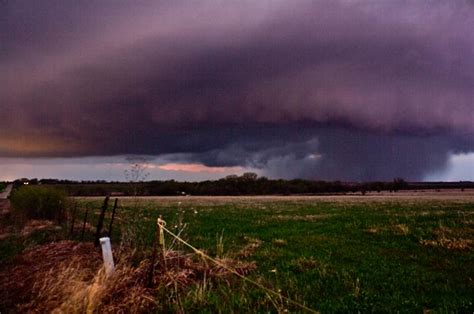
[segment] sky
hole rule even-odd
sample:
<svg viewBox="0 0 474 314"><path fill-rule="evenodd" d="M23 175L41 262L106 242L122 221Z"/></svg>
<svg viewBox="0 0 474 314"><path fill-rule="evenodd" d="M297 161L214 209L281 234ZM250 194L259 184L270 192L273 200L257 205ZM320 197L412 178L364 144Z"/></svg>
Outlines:
<svg viewBox="0 0 474 314"><path fill-rule="evenodd" d="M270 178L296 178L355 181L390 180L398 176L409 180L474 180L474 1L343 0L299 1L276 0L246 1L127 1L113 0L91 1L44 1L2 0L0 4L0 180L29 177L124 180L124 170L130 167L126 156L146 156L151 179L204 180L251 171Z"/></svg>

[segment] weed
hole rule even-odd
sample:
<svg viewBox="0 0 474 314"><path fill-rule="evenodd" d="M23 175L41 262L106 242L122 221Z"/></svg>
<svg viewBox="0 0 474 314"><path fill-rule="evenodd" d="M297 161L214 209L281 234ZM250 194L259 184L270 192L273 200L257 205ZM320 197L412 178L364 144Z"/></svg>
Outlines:
<svg viewBox="0 0 474 314"><path fill-rule="evenodd" d="M224 242L223 237L224 231L223 229L220 235L218 233L216 236L216 255L218 258L222 258L224 253Z"/></svg>

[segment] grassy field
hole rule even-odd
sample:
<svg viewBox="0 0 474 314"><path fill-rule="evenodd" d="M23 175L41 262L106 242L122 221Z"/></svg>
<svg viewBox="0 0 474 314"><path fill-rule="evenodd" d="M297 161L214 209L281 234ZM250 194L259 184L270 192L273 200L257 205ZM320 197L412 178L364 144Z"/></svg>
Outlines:
<svg viewBox="0 0 474 314"><path fill-rule="evenodd" d="M335 312L421 312L425 311L473 313L474 307L474 193L411 194L354 196L302 197L192 197L120 198L112 236L112 244L116 251L120 242L132 244L142 258L149 257L156 228L156 218L161 214L169 228L190 243L213 257L227 258L256 266L246 275L251 279L297 302L322 313ZM183 285L182 289L164 285L161 290L153 290L159 311L216 312L305 312L301 308L236 277L221 279L203 277ZM77 198L76 231L72 237L68 235L69 226L31 228L10 236L3 234L0 238L0 265L8 265L21 250L53 241L59 241L67 238L80 241L80 229L85 208L89 209L89 224L84 241L92 241L95 224L103 198ZM173 242L172 237L166 236L167 247L173 246L173 250L191 252L188 248ZM110 208L104 225L110 217ZM141 264L139 259L132 263Z"/></svg>
<svg viewBox="0 0 474 314"><path fill-rule="evenodd" d="M213 256L221 254L232 258L256 262L257 268L248 276L281 294L321 312L382 311L421 312L425 310L440 312L472 312L474 308L474 256L473 251L474 229L474 204L468 200L420 201L415 198L371 201L368 197L359 201L304 198L175 198L121 199L118 215L122 231L128 222L133 222L136 237L145 243L144 247L151 245L155 218L162 214L170 229L178 230L183 223L188 224L182 236L189 242ZM297 307L270 296L256 287L238 280L231 285L217 284L207 286L201 299L186 298L183 306L185 310L210 311L272 311L281 310L300 311ZM101 201L96 199L80 199L81 208L100 208ZM112 241L117 241L120 235L114 234Z"/></svg>

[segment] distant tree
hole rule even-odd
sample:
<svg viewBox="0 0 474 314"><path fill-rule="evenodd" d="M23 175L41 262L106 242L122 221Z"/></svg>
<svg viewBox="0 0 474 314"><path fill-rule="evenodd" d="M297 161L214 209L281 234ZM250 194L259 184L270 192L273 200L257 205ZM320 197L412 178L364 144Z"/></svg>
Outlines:
<svg viewBox="0 0 474 314"><path fill-rule="evenodd" d="M251 172L247 172L245 173L240 177L244 180L249 181L253 181L257 180L258 176L256 173Z"/></svg>
<svg viewBox="0 0 474 314"><path fill-rule="evenodd" d="M405 189L408 185L406 181L402 178L396 178L393 180L392 187L393 191L397 191L403 189Z"/></svg>
<svg viewBox="0 0 474 314"><path fill-rule="evenodd" d="M238 175L232 174L230 175L228 175L223 179L228 180L233 180L238 179Z"/></svg>

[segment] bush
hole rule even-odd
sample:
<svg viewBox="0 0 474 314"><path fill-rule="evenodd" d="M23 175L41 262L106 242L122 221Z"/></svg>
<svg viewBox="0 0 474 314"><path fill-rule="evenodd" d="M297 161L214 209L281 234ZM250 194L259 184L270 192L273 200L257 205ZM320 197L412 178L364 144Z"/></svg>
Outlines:
<svg viewBox="0 0 474 314"><path fill-rule="evenodd" d="M34 186L23 186L13 192L11 196L11 204L13 213L28 219L38 219L57 220L58 222L62 222L65 216L67 197L64 191L48 187Z"/></svg>

